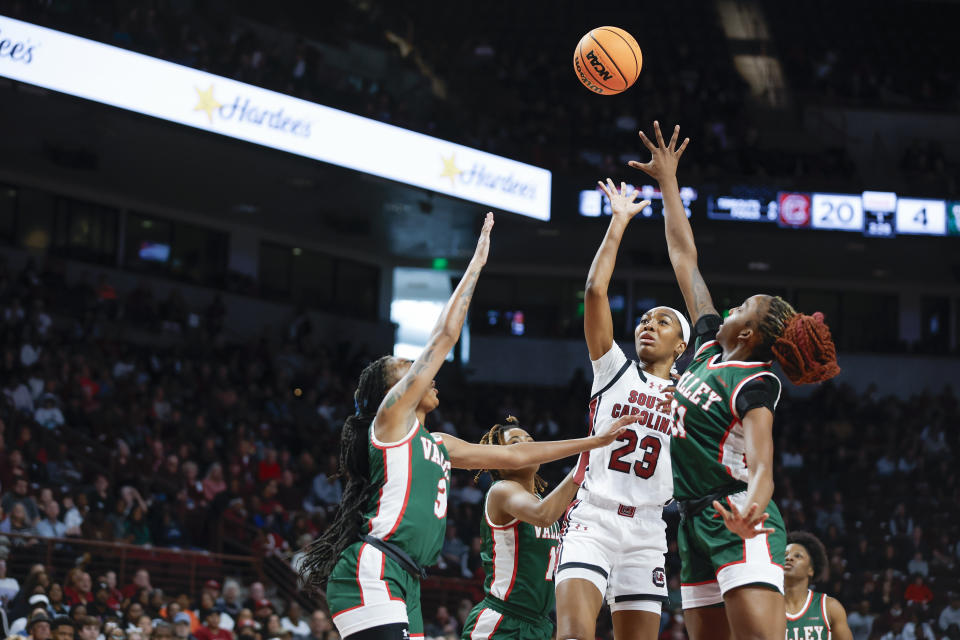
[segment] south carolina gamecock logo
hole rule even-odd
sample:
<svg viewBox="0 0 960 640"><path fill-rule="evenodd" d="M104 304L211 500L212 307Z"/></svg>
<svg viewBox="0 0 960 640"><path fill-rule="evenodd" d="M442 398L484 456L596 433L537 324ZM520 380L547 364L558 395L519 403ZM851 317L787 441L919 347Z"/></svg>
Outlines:
<svg viewBox="0 0 960 640"><path fill-rule="evenodd" d="M657 587L664 587L666 582L665 577L665 572L663 568L655 568L652 573L652 578L653 584Z"/></svg>

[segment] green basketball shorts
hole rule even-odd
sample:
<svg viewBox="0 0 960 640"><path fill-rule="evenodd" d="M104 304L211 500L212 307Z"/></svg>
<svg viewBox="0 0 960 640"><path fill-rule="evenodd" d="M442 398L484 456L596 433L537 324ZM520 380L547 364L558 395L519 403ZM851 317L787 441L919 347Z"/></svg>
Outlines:
<svg viewBox="0 0 960 640"><path fill-rule="evenodd" d="M328 581L326 592L327 599L333 621L342 638L370 628L391 624L408 624L410 638L423 638L423 626L420 602L420 582L377 548L362 542L355 542L342 553Z"/></svg>
<svg viewBox="0 0 960 640"><path fill-rule="evenodd" d="M678 544L681 561L681 595L684 610L723 603L723 595L729 590L751 584L763 584L783 593L783 569L786 541L785 527L781 514L772 499L766 510L769 515L764 527L774 529L773 534L760 534L746 541L727 529L721 516L711 504L693 517L682 518L679 529ZM723 498L736 505L742 514L746 507L746 491Z"/></svg>

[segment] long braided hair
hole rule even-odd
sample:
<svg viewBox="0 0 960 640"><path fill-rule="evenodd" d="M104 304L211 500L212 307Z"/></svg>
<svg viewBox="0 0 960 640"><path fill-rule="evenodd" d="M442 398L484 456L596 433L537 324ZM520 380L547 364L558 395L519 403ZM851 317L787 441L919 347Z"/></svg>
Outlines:
<svg viewBox="0 0 960 640"><path fill-rule="evenodd" d="M336 563L341 552L358 539L362 523L363 510L380 487L370 482L369 471L368 432L379 406L389 389L390 367L393 357L385 356L371 363L361 372L354 396L357 412L346 419L341 432L339 458L340 475L346 478L341 501L332 523L322 535L307 546L299 572L302 582L309 591L318 591L325 584Z"/></svg>
<svg viewBox="0 0 960 640"><path fill-rule="evenodd" d="M505 432L513 428L521 427L517 418L513 416L508 416L505 421L505 424L496 424L480 439L479 443L486 445L505 445ZM478 482L483 473L489 473L494 480L498 480L502 479L502 474L500 470L490 469L480 469L476 474L474 478L474 483ZM543 493L547 486L546 481L537 473L534 481L536 493Z"/></svg>
<svg viewBox="0 0 960 640"><path fill-rule="evenodd" d="M762 339L754 354L756 360L776 359L791 382L798 385L819 382L832 378L841 372L836 358L836 351L829 328L824 322L824 315L819 312L809 315L799 313L787 302L778 296L771 296L767 313L760 319L758 329Z"/></svg>

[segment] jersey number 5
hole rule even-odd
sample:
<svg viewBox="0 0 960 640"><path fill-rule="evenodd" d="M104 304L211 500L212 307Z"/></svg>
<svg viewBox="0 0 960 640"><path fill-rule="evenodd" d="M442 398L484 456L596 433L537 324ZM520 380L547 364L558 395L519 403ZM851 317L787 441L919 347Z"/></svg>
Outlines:
<svg viewBox="0 0 960 640"><path fill-rule="evenodd" d="M638 441L639 436L634 431L627 429L617 440L626 443L612 452L608 468L615 471L629 474L631 470L631 464L620 459L634 452L639 447L643 454L641 459L634 462L632 466L633 473L642 479L648 479L654 474L662 446L660 440L654 436L649 435Z"/></svg>
<svg viewBox="0 0 960 640"><path fill-rule="evenodd" d="M434 506L434 511L435 515L438 519L442 519L446 516L447 510L447 493L446 480L442 477L438 483L438 491Z"/></svg>

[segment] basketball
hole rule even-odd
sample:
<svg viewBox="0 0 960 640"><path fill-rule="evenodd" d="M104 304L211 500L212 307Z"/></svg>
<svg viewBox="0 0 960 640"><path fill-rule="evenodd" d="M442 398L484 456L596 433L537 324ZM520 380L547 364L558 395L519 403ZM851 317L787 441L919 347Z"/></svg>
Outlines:
<svg viewBox="0 0 960 640"><path fill-rule="evenodd" d="M635 39L628 32L616 27L605 26L593 29L582 37L575 50L573 62L576 74L581 83L592 92L603 95L612 95L620 93L627 89L636 81L642 66L642 53Z"/></svg>

